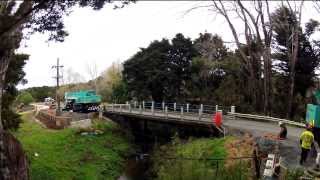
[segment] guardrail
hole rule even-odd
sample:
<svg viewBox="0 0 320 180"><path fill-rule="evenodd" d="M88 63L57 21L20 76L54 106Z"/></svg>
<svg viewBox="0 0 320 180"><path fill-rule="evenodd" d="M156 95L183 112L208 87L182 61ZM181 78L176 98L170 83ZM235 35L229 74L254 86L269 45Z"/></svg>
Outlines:
<svg viewBox="0 0 320 180"><path fill-rule="evenodd" d="M234 113L228 112L228 115L233 116L236 118L242 118L256 120L262 121L279 122L284 122L286 124L295 126L300 127L305 127L305 124L303 123L292 121L286 119L276 118L268 116L264 116L248 114L236 113Z"/></svg>

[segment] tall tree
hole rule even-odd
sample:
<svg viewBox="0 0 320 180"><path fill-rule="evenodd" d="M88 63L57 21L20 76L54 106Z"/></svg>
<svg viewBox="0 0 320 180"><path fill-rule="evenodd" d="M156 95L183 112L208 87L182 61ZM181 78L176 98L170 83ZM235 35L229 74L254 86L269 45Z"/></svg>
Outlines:
<svg viewBox="0 0 320 180"><path fill-rule="evenodd" d="M13 111L13 104L18 94L18 89L17 91L16 85L19 83L26 83L26 80L24 79L25 73L23 70L23 68L29 56L24 54L17 54L12 57L13 59L11 60L6 73L5 84L4 95L3 93L2 109L4 128L7 129L17 129L19 125L20 121L20 115L19 115Z"/></svg>
<svg viewBox="0 0 320 180"><path fill-rule="evenodd" d="M160 41L153 41L147 48L143 48L138 52L131 58L124 63L124 68L123 73L124 79L128 85L128 90L132 93L131 96L136 97L140 100L147 99L151 98L156 101L161 101L165 99L171 91L167 91L169 83L168 80L172 77L167 73L171 71L169 64L168 53L170 49L170 44L168 40L164 39Z"/></svg>
<svg viewBox="0 0 320 180"><path fill-rule="evenodd" d="M249 10L248 3L244 3L239 0L231 2L224 2L220 1L213 1L213 7L216 12L224 17L228 24L234 37L239 53L246 68L250 75L249 86L252 96L253 101L257 109L261 101L261 94L263 94L263 108L265 114L269 114L271 109L271 101L272 97L271 86L271 52L272 28L272 20L270 16L269 1L254 1L252 9L254 9L253 11ZM239 39L239 35L238 28L236 28L230 16L230 11L236 14L242 22L244 27L243 31L245 36L246 48L243 48L243 46ZM263 62L263 79L261 77L261 59ZM263 80L263 93L261 91L260 81Z"/></svg>
<svg viewBox="0 0 320 180"><path fill-rule="evenodd" d="M303 32L301 27L300 27L298 18L295 13L290 10L290 8L284 6L279 8L273 13L272 17L274 20L275 45L274 43L275 51L274 58L276 59L275 63L278 64L275 66L276 72L281 74L276 78L283 83L277 85L277 87L283 89L276 92L281 93L287 103L285 107L291 108L286 110L282 109L283 111L287 112L286 115L288 118L292 118L294 114L294 98L299 93L301 97L305 97L307 89L313 86L315 76L316 78L315 70L319 64L319 56L315 47L311 42L310 37L315 31L319 24L317 21L311 19L305 26L305 32ZM296 53L296 59L293 59L294 53ZM298 40L298 44L296 45L297 41L294 37L295 35ZM297 28L298 28L297 32L292 32ZM296 36L295 33L299 33Z"/></svg>
<svg viewBox="0 0 320 180"><path fill-rule="evenodd" d="M181 101L185 101L186 100L187 92L186 84L191 78L191 69L192 59L198 55L198 52L193 45L193 43L189 38L185 38L181 33L178 33L171 41L171 47L168 53L169 67L168 76L170 77L167 92L171 92L172 93L170 98L172 99L176 98L175 100Z"/></svg>

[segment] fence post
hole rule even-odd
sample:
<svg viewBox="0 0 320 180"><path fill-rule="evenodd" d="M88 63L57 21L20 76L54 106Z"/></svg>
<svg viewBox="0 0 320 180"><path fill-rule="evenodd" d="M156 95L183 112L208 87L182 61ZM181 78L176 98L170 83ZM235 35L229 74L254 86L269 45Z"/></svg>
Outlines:
<svg viewBox="0 0 320 180"><path fill-rule="evenodd" d="M152 101L151 108L152 115L154 115L154 101Z"/></svg>
<svg viewBox="0 0 320 180"><path fill-rule="evenodd" d="M186 112L189 113L189 104L187 104L186 107Z"/></svg>
<svg viewBox="0 0 320 180"><path fill-rule="evenodd" d="M176 103L174 103L174 111L176 111Z"/></svg>
<svg viewBox="0 0 320 180"><path fill-rule="evenodd" d="M142 108L140 104L139 106L139 111L141 115L142 113Z"/></svg>
<svg viewBox="0 0 320 180"><path fill-rule="evenodd" d="M142 108L144 111L145 107L145 103L146 102L142 101Z"/></svg>
<svg viewBox="0 0 320 180"><path fill-rule="evenodd" d="M217 104L215 107L215 112L218 112L219 108L219 106Z"/></svg>
<svg viewBox="0 0 320 180"><path fill-rule="evenodd" d="M167 119L168 117L168 108L169 107L165 106L165 113Z"/></svg>
<svg viewBox="0 0 320 180"><path fill-rule="evenodd" d="M181 119L183 119L183 107L181 107L180 110L181 110L181 114L180 115Z"/></svg>

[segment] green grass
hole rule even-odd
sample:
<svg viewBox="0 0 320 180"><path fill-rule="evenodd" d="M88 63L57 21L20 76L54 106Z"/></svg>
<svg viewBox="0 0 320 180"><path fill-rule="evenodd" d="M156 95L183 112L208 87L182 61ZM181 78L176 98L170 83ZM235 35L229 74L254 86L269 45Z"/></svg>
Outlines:
<svg viewBox="0 0 320 180"><path fill-rule="evenodd" d="M179 179L190 180L201 179L205 180L214 179L218 179L222 180L227 179L246 179L246 173L244 169L244 164L238 164L236 162L234 166L227 169L224 166L224 160L207 160L210 159L225 159L227 156L227 152L224 146L224 144L230 140L235 139L232 137L225 138L206 138L190 140L184 144L177 139L174 140L172 145L168 146L164 146L160 147L160 150L155 153L154 162L154 170L157 175L157 179L162 180L174 180ZM167 157L177 157L172 159ZM206 160L196 160L198 159L208 159Z"/></svg>
<svg viewBox="0 0 320 180"><path fill-rule="evenodd" d="M114 179L120 175L123 169L124 158L121 155L127 154L131 150L130 145L126 137L118 130L116 125L111 123L99 123L94 126L104 131L104 133L100 135L92 135L82 136L74 129L53 130L42 128L39 124L32 121L32 114L28 113L22 115L23 122L20 128L17 132L14 132L15 136L20 140L31 164L31 180L71 180L75 179L79 180L110 179ZM35 153L39 154L36 158Z"/></svg>

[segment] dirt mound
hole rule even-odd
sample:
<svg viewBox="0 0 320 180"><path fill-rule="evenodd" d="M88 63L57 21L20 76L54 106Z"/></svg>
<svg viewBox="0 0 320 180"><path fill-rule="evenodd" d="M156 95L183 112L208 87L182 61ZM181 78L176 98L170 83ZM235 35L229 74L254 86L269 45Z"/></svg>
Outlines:
<svg viewBox="0 0 320 180"><path fill-rule="evenodd" d="M0 175L0 179L17 180L27 180L28 178L28 164L26 156L24 152L20 143L14 136L7 132L0 132L0 138L3 140L4 144L4 151L7 161L8 162L1 162L9 165L9 171L10 172L9 177L3 177L3 175Z"/></svg>

